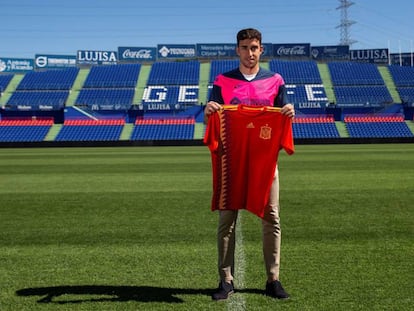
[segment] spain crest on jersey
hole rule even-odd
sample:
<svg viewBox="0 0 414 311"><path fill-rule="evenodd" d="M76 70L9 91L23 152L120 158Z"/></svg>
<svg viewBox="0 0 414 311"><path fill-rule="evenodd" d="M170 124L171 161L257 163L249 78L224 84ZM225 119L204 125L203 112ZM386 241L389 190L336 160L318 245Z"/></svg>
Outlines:
<svg viewBox="0 0 414 311"><path fill-rule="evenodd" d="M265 126L262 126L260 132L259 137L262 139L271 139L271 134L272 128L270 127L266 124Z"/></svg>

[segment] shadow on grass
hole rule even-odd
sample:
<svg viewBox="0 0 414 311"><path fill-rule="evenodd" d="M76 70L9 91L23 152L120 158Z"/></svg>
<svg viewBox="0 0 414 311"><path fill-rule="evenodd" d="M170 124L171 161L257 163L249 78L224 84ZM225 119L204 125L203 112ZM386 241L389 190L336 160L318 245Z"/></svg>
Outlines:
<svg viewBox="0 0 414 311"><path fill-rule="evenodd" d="M26 288L15 291L18 296L44 296L36 302L40 303L55 303L59 304L93 302L123 302L127 301L148 302L184 303L184 301L176 295L200 295L211 296L214 290L212 289L188 289L142 286L118 286L96 285L80 285L78 286L58 286L48 287ZM263 294L263 291L255 289L243 289L236 291L239 293L246 293ZM55 298L64 295L76 295L80 297L76 298L70 297L64 297L68 299L52 300ZM88 296L108 296L106 297L86 297Z"/></svg>

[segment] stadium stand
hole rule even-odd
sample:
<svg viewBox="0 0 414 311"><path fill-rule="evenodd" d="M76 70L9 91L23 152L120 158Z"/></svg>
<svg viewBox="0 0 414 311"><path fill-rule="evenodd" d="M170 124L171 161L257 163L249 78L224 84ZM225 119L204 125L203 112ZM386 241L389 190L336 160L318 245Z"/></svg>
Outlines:
<svg viewBox="0 0 414 311"><path fill-rule="evenodd" d="M53 119L36 119L30 120L26 119L19 119L15 120L0 120L0 142L38 142L43 141L50 129L53 125Z"/></svg>
<svg viewBox="0 0 414 311"><path fill-rule="evenodd" d="M378 106L382 107L393 102L392 98L386 86L384 85L379 85L365 86L361 85L359 86L342 86L334 88L337 102L337 105L341 106L345 106L349 105L362 107L367 106L367 107Z"/></svg>
<svg viewBox="0 0 414 311"><path fill-rule="evenodd" d="M66 120L64 123L55 140L58 141L115 141L119 140L123 127L126 121L122 119L120 120Z"/></svg>
<svg viewBox="0 0 414 311"><path fill-rule="evenodd" d="M195 122L194 118L177 118L173 119L136 119L135 126L131 135L131 140L189 140L193 139L194 135L194 128Z"/></svg>
<svg viewBox="0 0 414 311"><path fill-rule="evenodd" d="M93 66L90 71L84 83L83 88L135 88L141 68L141 64L119 64L117 65L113 65Z"/></svg>
<svg viewBox="0 0 414 311"><path fill-rule="evenodd" d="M135 93L135 89L138 79L141 67L141 64L119 64L115 65L93 66L90 71L75 101L75 105L92 110L127 110L132 105Z"/></svg>
<svg viewBox="0 0 414 311"><path fill-rule="evenodd" d="M387 88L381 75L376 65L374 64L366 63L348 62L350 61L340 62L333 61L328 63L328 66L336 99L336 105L340 107L348 107L352 106L357 107L382 107L393 102L392 96Z"/></svg>
<svg viewBox="0 0 414 311"><path fill-rule="evenodd" d="M56 70L38 71L30 72L26 73L16 89L16 91L20 91L35 90L39 91L42 90L48 91L55 90L70 90L72 87L80 68L72 67L70 68Z"/></svg>
<svg viewBox="0 0 414 311"><path fill-rule="evenodd" d="M384 82L375 64L366 63L348 62L347 61L341 62L337 62L333 61L328 63L329 68L333 85L337 86L366 85L384 85Z"/></svg>
<svg viewBox="0 0 414 311"><path fill-rule="evenodd" d="M294 119L292 126L294 138L307 138L339 138L340 136L335 124L334 118L331 116L299 116Z"/></svg>
<svg viewBox="0 0 414 311"><path fill-rule="evenodd" d="M348 130L350 137L363 138L386 138L409 137L413 137L413 134L405 122L403 115L396 115L388 116L384 115L380 116L354 115L355 116L349 115L350 116L345 116L344 121Z"/></svg>
<svg viewBox="0 0 414 311"><path fill-rule="evenodd" d="M148 78L147 85L198 85L199 81L200 69L200 61L189 61L187 62L156 62L151 66L151 70Z"/></svg>
<svg viewBox="0 0 414 311"><path fill-rule="evenodd" d="M168 114L173 117L191 115L192 119L196 116L192 112L199 114L199 92L200 70L200 61L170 62L155 62L151 67L144 91L141 103L142 108L145 112L145 118L151 119L155 119L159 118L164 119Z"/></svg>
<svg viewBox="0 0 414 311"><path fill-rule="evenodd" d="M17 91L13 92L6 105L9 109L22 110L28 109L29 110L58 110L64 107L70 91L49 91L45 90L43 91Z"/></svg>
<svg viewBox="0 0 414 311"><path fill-rule="evenodd" d="M4 92L12 79L14 75L12 74L4 74L0 75L0 95L1 97L1 93Z"/></svg>
<svg viewBox="0 0 414 311"><path fill-rule="evenodd" d="M71 88L79 71L79 68L68 68L66 69L52 70L36 72L30 72L26 73L19 83L7 102L5 107L11 110L20 111L47 111L60 110L64 108Z"/></svg>
<svg viewBox="0 0 414 311"><path fill-rule="evenodd" d="M28 72L18 79L13 79L13 74L0 74L0 89L7 92L3 99L0 123L0 142L24 142L39 141L74 142L128 140L132 141L171 140L177 141L199 139L205 129L203 122L203 107L199 99L199 88L206 87L208 95L215 77L238 66L238 59L214 59L203 65L202 79L200 77L201 65L200 61L161 61L145 65L145 72L141 64L95 65L86 71L80 80L78 68L57 69ZM270 59L267 64L270 70L280 73L284 77L290 102L295 104L297 111L293 124L294 139L334 139L343 137L360 138L413 138L412 114L407 114L406 107L414 106L414 68L391 65L378 69L376 64L353 63L346 61L325 63L325 67L328 73L321 78L319 66L315 61ZM395 85L393 99L401 97L401 103L387 105L393 101L382 75L385 67ZM324 81L335 94L335 105L328 104ZM51 117L42 113L60 109L63 118ZM70 93L75 107L65 107ZM138 94L134 91L138 88L144 92ZM380 109L364 110L368 106ZM14 114L8 115L6 109L10 109ZM141 71L144 77L140 79ZM54 121L60 124L54 126Z"/></svg>
<svg viewBox="0 0 414 311"><path fill-rule="evenodd" d="M134 95L134 89L110 89L105 88L101 89L82 89L79 94L76 100L76 106L86 106L92 109L94 105L99 105L104 107L107 105L112 108L113 107L122 106L128 108L132 103Z"/></svg>
<svg viewBox="0 0 414 311"><path fill-rule="evenodd" d="M322 79L319 70L315 61L308 61L304 60L298 61L287 61L274 59L269 61L269 69L282 75L283 78L287 87L287 92L289 101L295 104L296 108L303 106L312 106L316 105L320 107L326 107L328 103L328 100L325 89L322 83Z"/></svg>
<svg viewBox="0 0 414 311"><path fill-rule="evenodd" d="M269 69L282 75L286 84L322 84L322 80L316 63L315 61L309 61L305 60L301 61L286 61L282 60L272 59L269 63Z"/></svg>
<svg viewBox="0 0 414 311"><path fill-rule="evenodd" d="M414 67L410 67L394 65L388 65L388 68L393 78L395 85L402 87L407 86L414 86Z"/></svg>
<svg viewBox="0 0 414 311"><path fill-rule="evenodd" d="M410 104L414 104L414 67L409 67L393 65L389 65L388 68L394 82L402 103Z"/></svg>

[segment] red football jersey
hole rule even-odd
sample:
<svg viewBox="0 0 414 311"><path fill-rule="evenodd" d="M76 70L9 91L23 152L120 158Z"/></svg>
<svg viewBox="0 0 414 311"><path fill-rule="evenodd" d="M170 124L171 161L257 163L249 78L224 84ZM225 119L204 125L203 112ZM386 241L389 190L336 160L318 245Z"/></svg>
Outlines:
<svg viewBox="0 0 414 311"><path fill-rule="evenodd" d="M260 217L264 216L264 210L267 205L278 159L279 151L283 148L289 154L294 154L294 148L291 119L281 114L279 108L268 106L222 105L223 108L209 117L203 142L208 146L211 153L213 181L213 192L211 210L233 210L246 209Z"/></svg>

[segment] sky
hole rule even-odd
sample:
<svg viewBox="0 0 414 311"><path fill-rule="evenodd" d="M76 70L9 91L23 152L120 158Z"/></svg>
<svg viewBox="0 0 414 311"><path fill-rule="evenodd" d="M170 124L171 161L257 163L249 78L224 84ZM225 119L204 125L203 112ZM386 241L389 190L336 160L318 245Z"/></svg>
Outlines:
<svg viewBox="0 0 414 311"><path fill-rule="evenodd" d="M210 0L206 1L188 0L161 0L151 1L129 0L114 1L99 0L0 0L0 57L21 58L34 58L35 54L76 55L77 50L117 51L119 46L140 47L155 47L159 44L236 43L236 32L243 28L251 27L259 29L262 33L264 43L309 43L313 46L338 45L342 39L339 26L341 19L340 0L323 1L287 0L283 1L259 0ZM414 0L354 0L347 10L347 19L356 22L349 27L349 39L355 40L350 49L364 49L389 48L391 53L412 52L414 48L414 34L412 23L414 8Z"/></svg>

